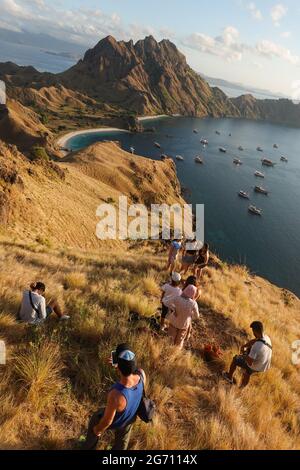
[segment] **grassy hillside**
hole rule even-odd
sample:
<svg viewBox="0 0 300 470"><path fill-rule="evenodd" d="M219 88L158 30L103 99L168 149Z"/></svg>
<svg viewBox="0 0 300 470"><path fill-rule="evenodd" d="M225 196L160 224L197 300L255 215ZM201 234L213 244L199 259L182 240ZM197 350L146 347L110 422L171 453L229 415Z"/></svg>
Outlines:
<svg viewBox="0 0 300 470"><path fill-rule="evenodd" d="M119 196L127 195L130 203L172 203L180 201L180 188L175 171L175 164L170 160L162 162L134 156L122 150L118 144L110 142L95 144L66 158L55 163L48 159L44 149L35 148L34 154L30 154L31 160L25 157L15 147L7 145L0 141L0 212L2 229L8 230L12 237L17 236L22 239L44 242L47 247L53 243L61 247L68 246L76 246L82 248L100 248L101 244L95 235L97 221L96 212L98 205L108 202L117 206Z"/></svg>
<svg viewBox="0 0 300 470"><path fill-rule="evenodd" d="M57 449L72 448L85 427L89 415L105 400L106 390L115 378L114 371L105 360L118 342L129 340L138 356L140 365L145 369L149 377L149 393L159 407L153 426L138 422L134 429L130 448L136 449L294 449L300 446L299 397L299 370L291 364L291 343L299 337L300 302L295 297L259 278L253 277L242 267L229 266L217 261L208 270L203 281L200 310L208 327L209 336L221 344L226 364L247 336L249 324L254 319L262 319L274 344L273 368L263 376L254 376L249 388L242 391L223 382L219 374L223 363L208 364L203 361L199 352L206 339L196 324L188 350L182 353L170 345L168 339L153 334L144 323L133 326L128 322L128 314L131 309L147 316L153 315L159 305L159 285L166 277L164 272L165 256L159 244L133 245L127 249L120 247L114 250L89 251L50 249L37 243L30 244L13 242L2 239L0 246L0 338L7 342L8 362L6 367L0 367L0 424L0 449L28 448ZM16 322L14 316L20 301L22 289L35 279L43 279L48 286L47 296L56 296L72 316L70 323L58 323L54 318L40 328L32 328ZM108 448L109 433L102 438L100 449Z"/></svg>
<svg viewBox="0 0 300 470"><path fill-rule="evenodd" d="M116 202L119 194L127 194L133 202L180 202L180 188L172 162L157 162L130 155L113 143L97 144L55 163L39 148L27 158L14 147L0 142L0 336L7 344L7 366L0 366L0 449L63 449L76 447L76 441L85 429L89 415L105 402L106 391L115 378L115 372L106 361L116 344L126 340L130 342L149 378L149 392L159 408L153 426L139 422L135 426L130 447L136 449L293 449L300 446L299 395L300 383L299 369L291 364L291 343L299 338L300 301L293 295L249 274L244 267L227 265L215 259L205 274L199 306L209 333L204 335L199 322L195 327L186 351L180 352L170 345L168 339L151 331L146 321L133 325L128 320L129 311L134 311L148 317L156 313L159 306L160 286L166 279L164 268L166 261L165 249L159 242L135 243L126 242L100 243L95 236L97 206L104 201ZM254 319L263 321L274 345L273 367L266 375L253 377L250 386L242 391L223 382L221 372L248 337L250 324ZM54 317L38 328L17 323L16 316L23 289L36 279L46 282L48 298L56 297L73 318L67 323L58 323ZM208 340L218 342L224 353L223 360L207 364L202 358L201 350ZM108 432L101 441L100 448L106 449L111 439Z"/></svg>

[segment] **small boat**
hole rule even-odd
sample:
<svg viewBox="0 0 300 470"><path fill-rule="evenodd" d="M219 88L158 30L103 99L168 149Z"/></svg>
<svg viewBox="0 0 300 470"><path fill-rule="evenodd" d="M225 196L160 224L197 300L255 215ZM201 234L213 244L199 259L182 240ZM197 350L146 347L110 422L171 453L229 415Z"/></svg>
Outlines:
<svg viewBox="0 0 300 470"><path fill-rule="evenodd" d="M220 132L216 130L216 132L215 130L216 135L221 135L221 133Z"/></svg>
<svg viewBox="0 0 300 470"><path fill-rule="evenodd" d="M263 152L263 150L259 145L257 148L258 153L259 152Z"/></svg>
<svg viewBox="0 0 300 470"><path fill-rule="evenodd" d="M236 158L233 160L234 165L235 164L238 165L242 165L242 161L240 159Z"/></svg>
<svg viewBox="0 0 300 470"><path fill-rule="evenodd" d="M203 145L208 145L208 140L207 140L203 138L201 138L200 143Z"/></svg>
<svg viewBox="0 0 300 470"><path fill-rule="evenodd" d="M266 195L268 195L269 191L264 188L260 186L255 186L254 190L256 191L254 192L260 193Z"/></svg>
<svg viewBox="0 0 300 470"><path fill-rule="evenodd" d="M274 144L273 147L274 149L278 149L279 148L277 144Z"/></svg>
<svg viewBox="0 0 300 470"><path fill-rule="evenodd" d="M161 147L161 146L158 142L154 142L154 146L160 149Z"/></svg>
<svg viewBox="0 0 300 470"><path fill-rule="evenodd" d="M184 158L180 155L176 155L175 159L176 157L176 160L180 161L184 161Z"/></svg>
<svg viewBox="0 0 300 470"><path fill-rule="evenodd" d="M241 146L239 146L238 149L240 151L244 151L244 148Z"/></svg>
<svg viewBox="0 0 300 470"><path fill-rule="evenodd" d="M162 154L161 156L161 160L163 160L163 161L167 159L168 157L166 154Z"/></svg>
<svg viewBox="0 0 300 470"><path fill-rule="evenodd" d="M254 174L256 177L265 178L265 175L261 172L257 170L257 172L256 170Z"/></svg>
<svg viewBox="0 0 300 470"><path fill-rule="evenodd" d="M193 132L194 134L198 134L198 130L194 129Z"/></svg>
<svg viewBox="0 0 300 470"><path fill-rule="evenodd" d="M219 150L220 152L225 153L228 151L223 147L220 147Z"/></svg>
<svg viewBox="0 0 300 470"><path fill-rule="evenodd" d="M275 165L275 164L272 160L265 158L263 159L262 160L262 165L272 167L276 166Z"/></svg>
<svg viewBox="0 0 300 470"><path fill-rule="evenodd" d="M280 159L282 162L286 162L287 164L288 160L285 156L281 156Z"/></svg>
<svg viewBox="0 0 300 470"><path fill-rule="evenodd" d="M196 163L203 164L203 159L199 156L195 157L195 160L194 160Z"/></svg>
<svg viewBox="0 0 300 470"><path fill-rule="evenodd" d="M253 205L250 205L248 209L250 213L254 213L253 214L261 216L262 214L262 210Z"/></svg>
<svg viewBox="0 0 300 470"><path fill-rule="evenodd" d="M238 194L241 198L248 199L249 201L250 197L249 194L246 192L242 190L238 192Z"/></svg>
<svg viewBox="0 0 300 470"><path fill-rule="evenodd" d="M233 134L229 133L229 137L233 136L231 135Z"/></svg>
<svg viewBox="0 0 300 470"><path fill-rule="evenodd" d="M132 155L133 153L134 155L135 149L134 147L130 147L130 151Z"/></svg>

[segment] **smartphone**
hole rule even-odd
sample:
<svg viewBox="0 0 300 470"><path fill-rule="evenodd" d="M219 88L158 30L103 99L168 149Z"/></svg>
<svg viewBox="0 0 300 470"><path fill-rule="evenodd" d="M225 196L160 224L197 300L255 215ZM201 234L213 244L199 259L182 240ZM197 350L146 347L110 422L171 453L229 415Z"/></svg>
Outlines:
<svg viewBox="0 0 300 470"><path fill-rule="evenodd" d="M117 365L117 355L116 351L112 351L111 354L112 365L115 366Z"/></svg>

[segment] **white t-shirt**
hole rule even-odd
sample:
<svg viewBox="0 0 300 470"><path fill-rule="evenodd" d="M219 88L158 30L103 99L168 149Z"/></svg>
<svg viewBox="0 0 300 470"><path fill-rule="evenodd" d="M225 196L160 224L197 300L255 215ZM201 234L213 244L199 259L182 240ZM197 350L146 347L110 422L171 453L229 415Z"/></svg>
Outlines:
<svg viewBox="0 0 300 470"><path fill-rule="evenodd" d="M46 318L47 314L46 313L46 302L44 297L34 292L31 292L32 302L35 308L34 310L32 306L30 301L29 290L25 291L24 290L22 302L19 315L21 320L27 323L34 324L43 322ZM39 313L38 315L37 310Z"/></svg>
<svg viewBox="0 0 300 470"><path fill-rule="evenodd" d="M261 341L257 341L252 347L249 354L249 357L254 360L253 364L250 366L252 370L259 372L264 372L270 369L271 365L272 353L272 349L265 344ZM263 339L266 343L272 346L271 340L268 336L264 334Z"/></svg>
<svg viewBox="0 0 300 470"><path fill-rule="evenodd" d="M180 296L182 295L182 291L181 288L172 286L171 284L166 284L162 286L162 291L164 292L164 296L162 300L163 304L167 307L169 307L172 305L175 298Z"/></svg>

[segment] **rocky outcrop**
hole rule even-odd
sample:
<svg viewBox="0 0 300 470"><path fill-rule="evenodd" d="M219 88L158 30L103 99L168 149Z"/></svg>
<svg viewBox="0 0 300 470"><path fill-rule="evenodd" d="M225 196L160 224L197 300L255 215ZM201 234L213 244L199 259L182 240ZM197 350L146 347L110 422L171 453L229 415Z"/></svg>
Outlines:
<svg viewBox="0 0 300 470"><path fill-rule="evenodd" d="M66 72L58 74L40 73L32 67L20 67L11 63L0 64L0 78L6 82L8 96L37 111L40 116L45 110L50 111L56 120L51 129L56 128L60 121L72 108L72 121L79 127L103 125L101 119L110 124L119 120L129 130L138 130L136 119L136 115L159 114L177 114L203 117L207 116L255 119L296 126L300 126L300 106L289 100L258 100L249 94L231 100L218 88L213 88L187 64L185 57L171 41L165 40L158 42L151 36L137 42L116 41L111 35L100 41L96 46L85 53L84 58Z"/></svg>
<svg viewBox="0 0 300 470"><path fill-rule="evenodd" d="M244 95L237 98L231 99L231 100L235 107L239 110L241 117L248 119L263 120L286 125L290 125L300 127L300 104L296 104L287 99L271 100L257 100L251 95Z"/></svg>
<svg viewBox="0 0 300 470"><path fill-rule="evenodd" d="M118 42L110 36L98 42L94 48L87 51L83 59L65 73L61 74L60 78L67 88L79 88L83 93L91 92L94 98L105 100L140 114L149 114L162 113L201 116L213 115L218 117L230 114L239 114L232 103L221 91L218 97L218 92L210 87L204 80L189 67L183 54L180 53L174 44L167 40L158 42L151 36L139 41L135 45L132 41L126 42L122 41Z"/></svg>

